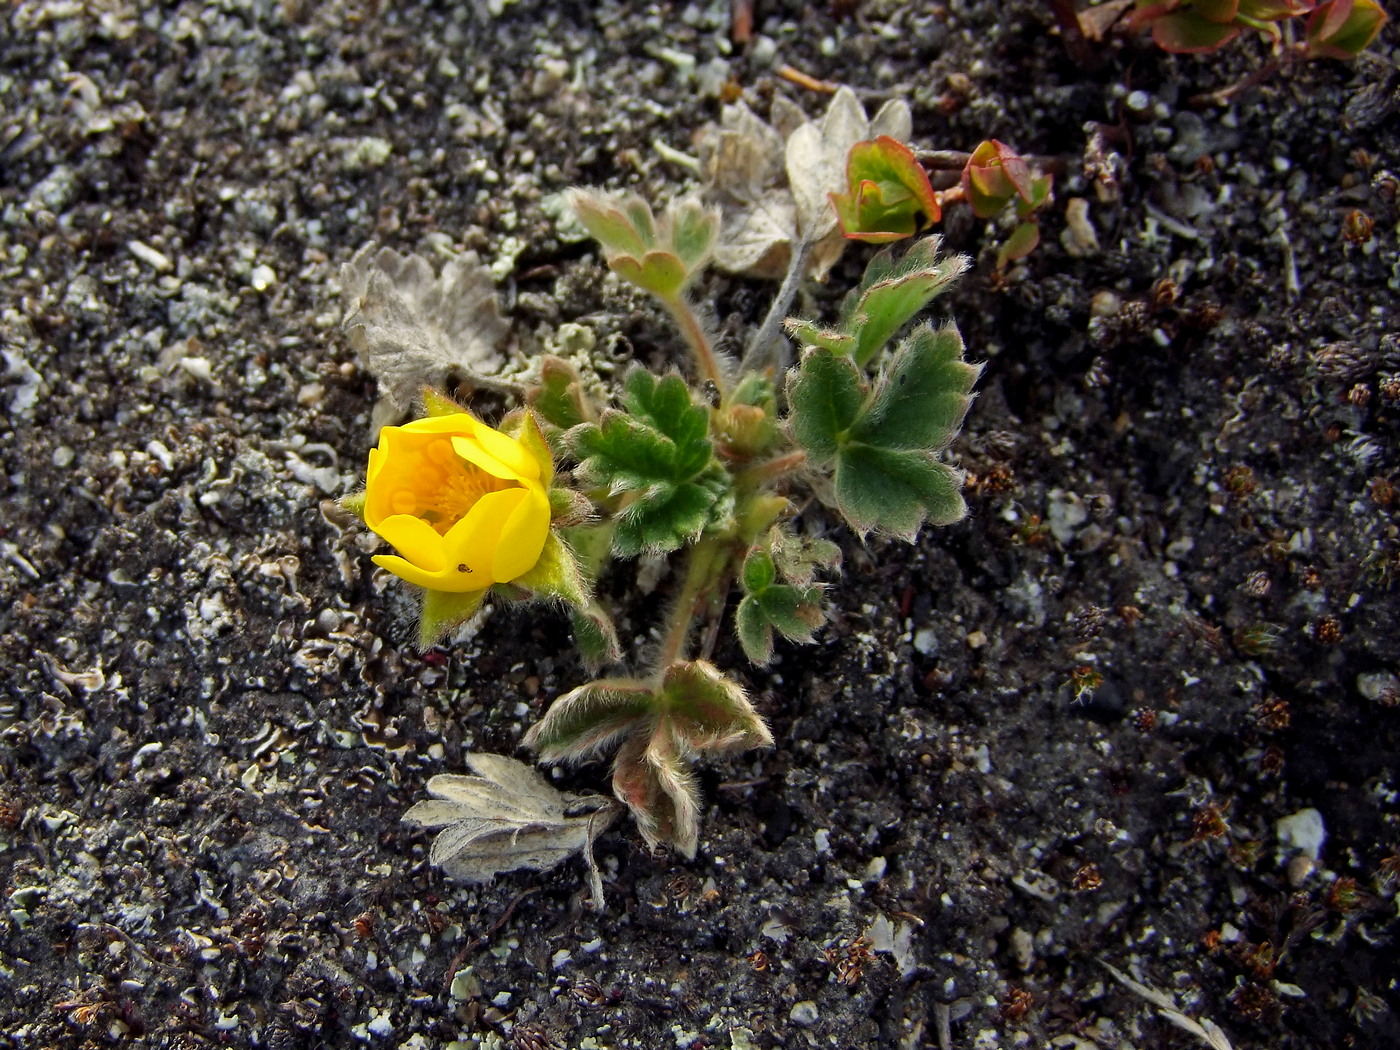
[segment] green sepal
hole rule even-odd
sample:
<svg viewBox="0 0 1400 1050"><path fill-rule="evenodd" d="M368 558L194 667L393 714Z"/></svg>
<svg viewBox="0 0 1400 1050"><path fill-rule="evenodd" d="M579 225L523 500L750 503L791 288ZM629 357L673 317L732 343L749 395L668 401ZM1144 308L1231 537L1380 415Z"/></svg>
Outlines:
<svg viewBox="0 0 1400 1050"><path fill-rule="evenodd" d="M585 580L569 547L552 529L547 536L540 558L532 568L510 582L531 592L534 597L558 599L573 607L585 607L591 600Z"/></svg>
<svg viewBox="0 0 1400 1050"><path fill-rule="evenodd" d="M557 487L547 490L551 511L551 524L563 528L573 528L587 523L594 518L593 504L583 495L570 489Z"/></svg>
<svg viewBox="0 0 1400 1050"><path fill-rule="evenodd" d="M729 751L772 744L772 736L765 723L755 710L742 687L707 661L678 661L666 669L658 696L662 718L670 723L676 739L686 753L697 751Z"/></svg>
<svg viewBox="0 0 1400 1050"><path fill-rule="evenodd" d="M367 502L367 489L340 497L336 502L339 506L352 513L363 521L365 516L365 510Z"/></svg>
<svg viewBox="0 0 1400 1050"><path fill-rule="evenodd" d="M470 592L448 592L432 590L424 590L419 622L418 649L425 651L436 645L442 638L468 620L480 610L488 591L484 589Z"/></svg>
<svg viewBox="0 0 1400 1050"><path fill-rule="evenodd" d="M434 388L425 386L422 391L422 396L424 407L424 416L429 417L436 417L464 413L469 411L463 406L450 397Z"/></svg>
<svg viewBox="0 0 1400 1050"><path fill-rule="evenodd" d="M929 224L941 219L941 209L926 173L908 147L888 136L880 136L877 140L855 143L848 156L846 193L830 193L830 199L846 238L874 243L888 242L910 236L918 229L921 214Z"/></svg>
<svg viewBox="0 0 1400 1050"><path fill-rule="evenodd" d="M569 429L593 418L583 395L581 381L576 370L568 361L553 355L545 355L540 364L540 383L527 389L527 402L545 421L563 430Z"/></svg>
<svg viewBox="0 0 1400 1050"><path fill-rule="evenodd" d="M675 374L659 379L639 367L625 379L624 411L608 410L598 424L585 423L567 433L568 442L581 462L576 474L583 485L606 488L608 495L624 502L615 516L614 551L629 557L647 550L662 553L677 549L698 536L706 527L724 520L733 512L733 497L728 473L715 461L712 443L708 437L709 409L694 403L687 383Z"/></svg>
<svg viewBox="0 0 1400 1050"><path fill-rule="evenodd" d="M513 436L540 465L540 483L547 491L552 486L555 474L552 449L541 430L533 412L525 410L518 431Z"/></svg>

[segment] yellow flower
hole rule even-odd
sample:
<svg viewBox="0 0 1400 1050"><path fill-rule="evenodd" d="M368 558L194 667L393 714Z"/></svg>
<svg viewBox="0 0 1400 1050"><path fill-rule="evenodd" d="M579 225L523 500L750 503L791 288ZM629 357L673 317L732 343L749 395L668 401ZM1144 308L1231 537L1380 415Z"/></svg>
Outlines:
<svg viewBox="0 0 1400 1050"><path fill-rule="evenodd" d="M516 579L531 570L540 559L549 533L551 510L542 479L552 474L552 463L543 463L522 443L486 425L464 412L419 419L400 427L385 427L369 457L364 508L365 524L396 548L401 556L377 555L374 562L409 582L433 591L473 592Z"/></svg>

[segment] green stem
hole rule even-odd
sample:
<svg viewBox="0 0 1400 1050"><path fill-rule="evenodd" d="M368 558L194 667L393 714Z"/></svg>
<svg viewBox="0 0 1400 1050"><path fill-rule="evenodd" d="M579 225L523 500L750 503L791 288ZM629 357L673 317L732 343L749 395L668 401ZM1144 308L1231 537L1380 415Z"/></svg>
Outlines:
<svg viewBox="0 0 1400 1050"><path fill-rule="evenodd" d="M765 461L748 468L736 476L736 487L745 490L755 489L772 483L800 469L807 461L807 454L802 451L795 451Z"/></svg>
<svg viewBox="0 0 1400 1050"><path fill-rule="evenodd" d="M790 309L808 269L813 245L803 238L794 249L787 273L767 315L746 350L741 363L741 373L761 370L767 363L765 358L769 346L777 335L783 321Z"/></svg>
<svg viewBox="0 0 1400 1050"><path fill-rule="evenodd" d="M656 676L658 680L671 665L684 658L686 646L695 617L709 605L724 579L730 548L728 537L710 537L699 540L691 550L688 558L680 592L668 615L668 623L656 664Z"/></svg>
<svg viewBox="0 0 1400 1050"><path fill-rule="evenodd" d="M721 398L729 392L725 373L705 331L691 305L683 296L678 294L673 298L665 298L661 300L666 306L681 329L682 333L694 356L702 377L714 384Z"/></svg>

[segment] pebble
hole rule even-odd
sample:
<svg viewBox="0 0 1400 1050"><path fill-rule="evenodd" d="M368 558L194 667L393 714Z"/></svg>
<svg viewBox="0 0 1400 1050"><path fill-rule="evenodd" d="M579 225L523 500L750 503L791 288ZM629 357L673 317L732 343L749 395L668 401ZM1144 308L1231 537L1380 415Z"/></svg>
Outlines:
<svg viewBox="0 0 1400 1050"><path fill-rule="evenodd" d="M801 1027L811 1027L817 1023L820 1017L816 1003L810 1000L803 1000L794 1004L790 1011L789 1018L795 1024Z"/></svg>

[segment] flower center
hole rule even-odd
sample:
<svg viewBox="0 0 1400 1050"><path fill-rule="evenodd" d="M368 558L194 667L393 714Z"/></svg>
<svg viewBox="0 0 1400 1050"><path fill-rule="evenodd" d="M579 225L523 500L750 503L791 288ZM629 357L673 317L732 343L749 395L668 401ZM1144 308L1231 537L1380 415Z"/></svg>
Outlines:
<svg viewBox="0 0 1400 1050"><path fill-rule="evenodd" d="M462 460L454 455L452 464L444 464L444 476L439 485L422 493L423 507L421 515L439 534L444 534L467 514L480 499L488 494L517 486L515 482L496 478L475 465Z"/></svg>

